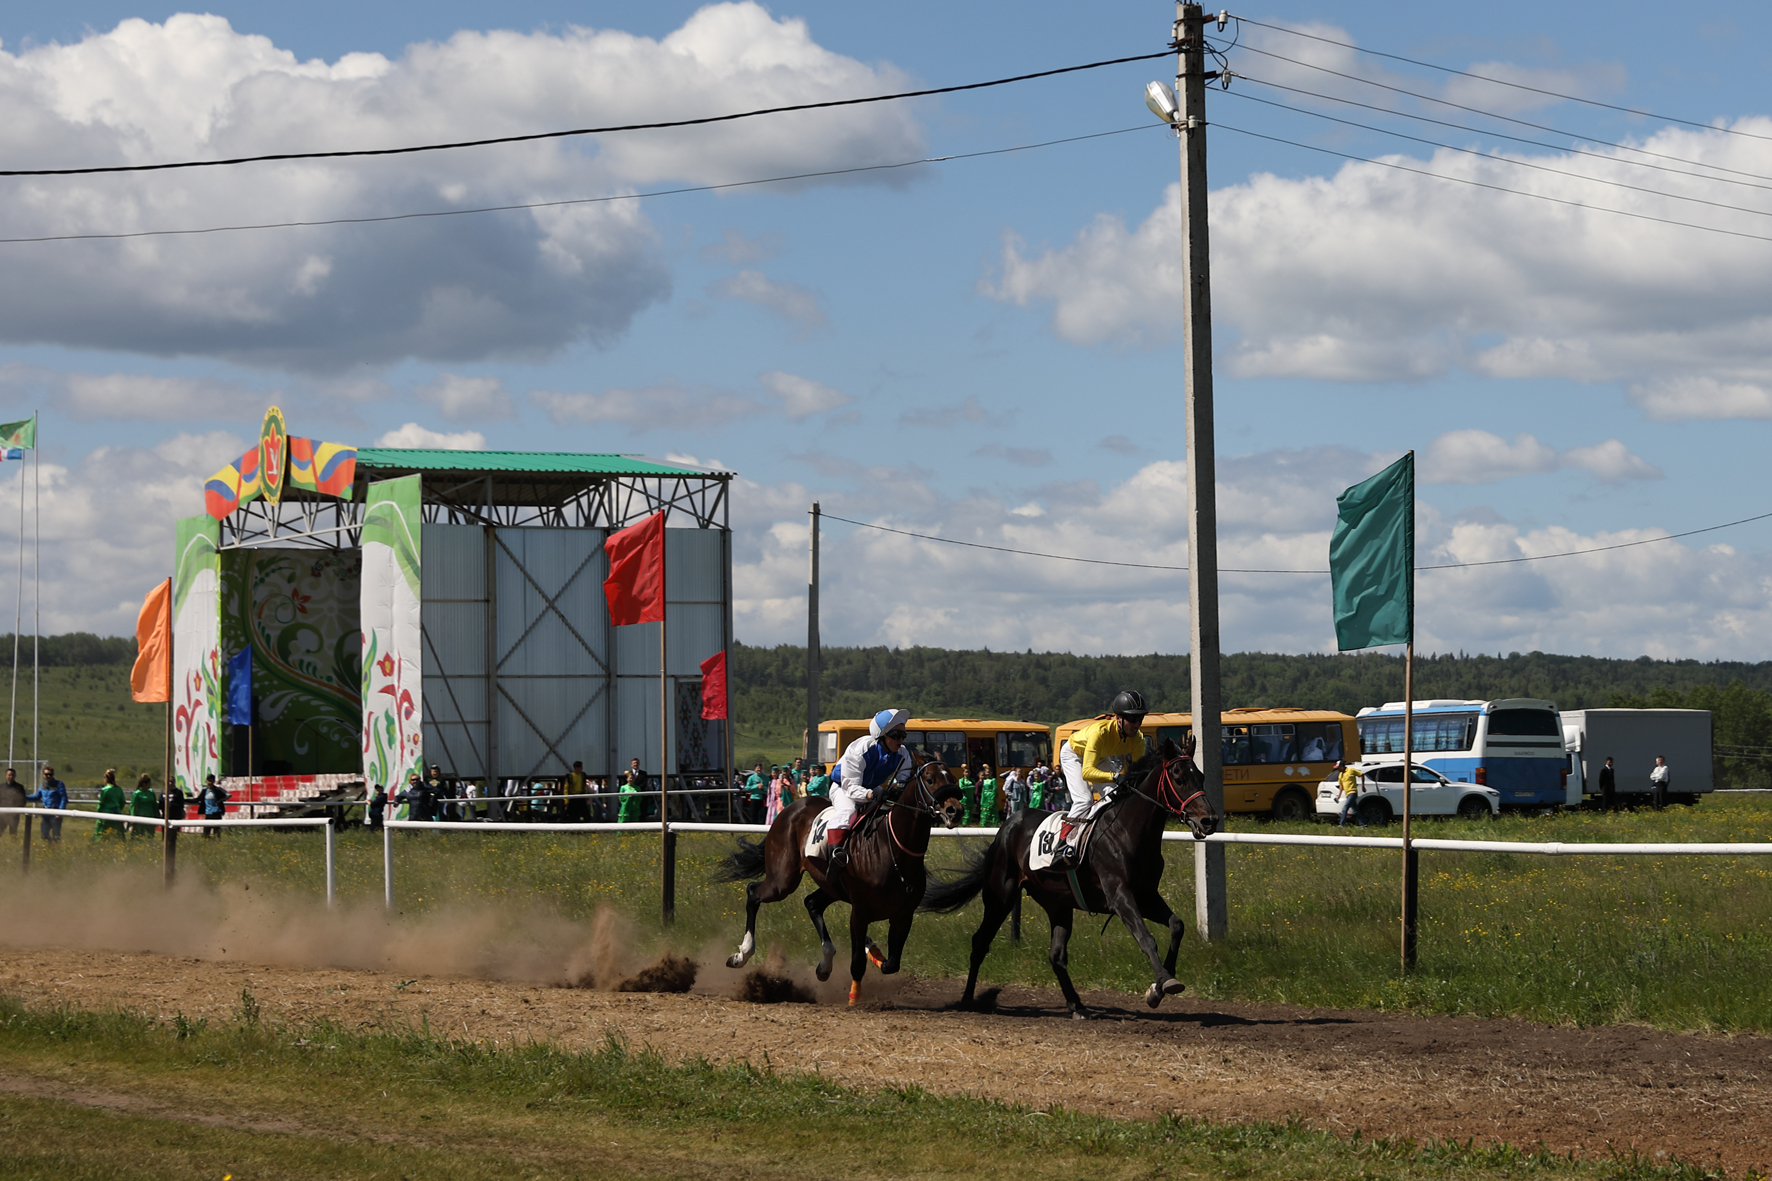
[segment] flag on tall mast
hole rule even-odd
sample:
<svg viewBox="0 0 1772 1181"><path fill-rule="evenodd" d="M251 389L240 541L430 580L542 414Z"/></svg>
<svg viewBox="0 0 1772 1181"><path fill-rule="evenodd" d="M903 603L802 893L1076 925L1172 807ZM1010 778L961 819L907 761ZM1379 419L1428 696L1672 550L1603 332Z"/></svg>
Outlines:
<svg viewBox="0 0 1772 1181"><path fill-rule="evenodd" d="M21 472L19 503L19 547L17 565L17 597L15 601L15 614L13 666L9 720L8 763L13 763L15 753L17 692L20 634L22 627L22 581L25 540L24 517L24 480ZM24 459L24 450L34 450L36 446L37 420L35 414L30 419L0 424L0 459Z"/></svg>

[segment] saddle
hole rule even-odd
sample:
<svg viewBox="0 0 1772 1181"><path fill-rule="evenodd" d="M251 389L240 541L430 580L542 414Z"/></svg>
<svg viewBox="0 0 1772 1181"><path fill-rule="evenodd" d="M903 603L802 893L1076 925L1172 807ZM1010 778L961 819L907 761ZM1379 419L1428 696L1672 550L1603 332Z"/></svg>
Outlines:
<svg viewBox="0 0 1772 1181"><path fill-rule="evenodd" d="M1069 843L1059 844L1059 834L1065 813L1054 813L1040 824L1032 833L1029 860L1029 869L1036 872L1057 869L1073 869L1082 865L1093 831L1094 822L1106 800L1091 809L1090 814L1073 828ZM1054 866L1059 861L1065 862L1062 866Z"/></svg>

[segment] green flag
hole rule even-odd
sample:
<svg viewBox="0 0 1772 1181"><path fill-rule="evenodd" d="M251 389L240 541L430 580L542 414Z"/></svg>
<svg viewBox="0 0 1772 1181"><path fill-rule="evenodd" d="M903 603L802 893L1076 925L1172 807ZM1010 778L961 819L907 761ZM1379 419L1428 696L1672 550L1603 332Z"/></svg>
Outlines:
<svg viewBox="0 0 1772 1181"><path fill-rule="evenodd" d="M36 438L36 418L16 422L0 424L0 447L34 449Z"/></svg>
<svg viewBox="0 0 1772 1181"><path fill-rule="evenodd" d="M1339 650L1346 651L1413 641L1414 538L1414 452L1410 453L1369 479L1345 490L1337 500L1338 518L1330 543L1333 612Z"/></svg>

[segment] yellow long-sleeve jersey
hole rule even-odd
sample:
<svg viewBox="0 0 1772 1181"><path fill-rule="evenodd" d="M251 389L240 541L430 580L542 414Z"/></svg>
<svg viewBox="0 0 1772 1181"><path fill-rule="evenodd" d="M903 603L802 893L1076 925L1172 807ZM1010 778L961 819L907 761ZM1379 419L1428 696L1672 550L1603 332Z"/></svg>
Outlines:
<svg viewBox="0 0 1772 1181"><path fill-rule="evenodd" d="M1141 732L1134 731L1129 738L1121 738L1114 716L1098 718L1069 736L1068 743L1081 762L1084 781L1092 783L1105 783L1114 779L1114 773L1101 765L1102 760L1117 757L1126 758L1129 762L1143 756L1147 749L1147 740Z"/></svg>

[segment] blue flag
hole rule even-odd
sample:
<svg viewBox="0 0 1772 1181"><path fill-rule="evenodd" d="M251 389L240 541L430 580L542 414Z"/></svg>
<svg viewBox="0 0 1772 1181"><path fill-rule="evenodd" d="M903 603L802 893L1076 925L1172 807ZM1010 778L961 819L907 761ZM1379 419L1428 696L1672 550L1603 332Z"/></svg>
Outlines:
<svg viewBox="0 0 1772 1181"><path fill-rule="evenodd" d="M227 709L229 724L250 725L253 720L252 693L252 648L249 644L227 663Z"/></svg>

